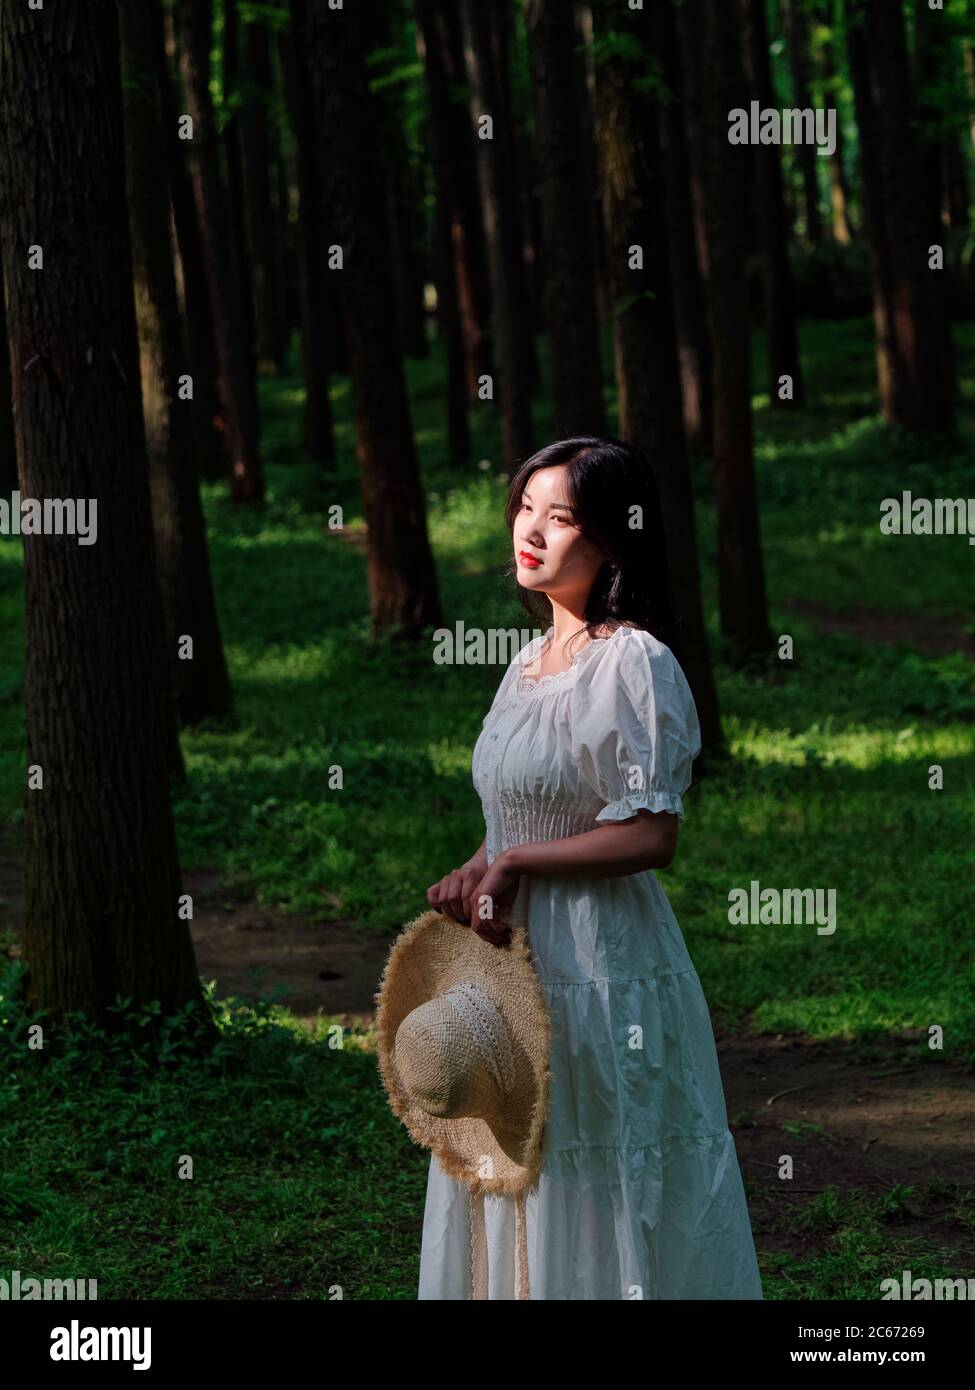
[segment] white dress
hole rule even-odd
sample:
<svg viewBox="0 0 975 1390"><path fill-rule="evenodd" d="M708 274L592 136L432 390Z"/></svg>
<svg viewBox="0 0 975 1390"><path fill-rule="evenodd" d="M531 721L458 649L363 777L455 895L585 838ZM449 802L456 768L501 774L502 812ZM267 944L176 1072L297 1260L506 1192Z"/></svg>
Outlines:
<svg viewBox="0 0 975 1390"><path fill-rule="evenodd" d="M727 1116L710 1016L699 979L664 890L652 870L617 878L522 877L512 912L526 922L532 959L549 1007L552 1028L550 1106L542 1170L525 1203L530 1297L538 1300L762 1299L763 1294L737 1155ZM580 650L568 670L532 682L521 669L533 661L546 638L533 638L508 666L473 752L473 778L484 808L488 861L512 844L566 837L632 816L638 808L684 814L683 800L701 740L691 689L671 649L640 629L622 628ZM431 1157L423 1221L418 1298L467 1299L469 1295L469 1189L446 1174ZM485 1196L489 1299L515 1299L515 1198Z"/></svg>

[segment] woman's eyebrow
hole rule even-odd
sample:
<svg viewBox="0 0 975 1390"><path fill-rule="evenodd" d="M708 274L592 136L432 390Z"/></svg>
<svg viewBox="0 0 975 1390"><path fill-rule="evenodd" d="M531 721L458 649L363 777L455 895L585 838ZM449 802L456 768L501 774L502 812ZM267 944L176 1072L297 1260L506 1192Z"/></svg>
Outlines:
<svg viewBox="0 0 975 1390"><path fill-rule="evenodd" d="M560 502L553 502L549 504L551 508L555 508L568 511L574 514L574 509L568 503ZM532 501L530 493L526 490L522 494L524 499Z"/></svg>

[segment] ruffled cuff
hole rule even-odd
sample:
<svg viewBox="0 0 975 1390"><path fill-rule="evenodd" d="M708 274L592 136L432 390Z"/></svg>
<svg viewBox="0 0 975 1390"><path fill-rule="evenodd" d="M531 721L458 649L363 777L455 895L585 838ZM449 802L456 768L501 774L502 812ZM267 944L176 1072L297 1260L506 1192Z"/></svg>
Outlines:
<svg viewBox="0 0 975 1390"><path fill-rule="evenodd" d="M641 792L635 792L621 799L608 804L597 814L596 820L610 822L623 820L633 817L641 808L652 812L668 812L676 814L681 822L686 817L681 796L675 792L660 790L648 790Z"/></svg>

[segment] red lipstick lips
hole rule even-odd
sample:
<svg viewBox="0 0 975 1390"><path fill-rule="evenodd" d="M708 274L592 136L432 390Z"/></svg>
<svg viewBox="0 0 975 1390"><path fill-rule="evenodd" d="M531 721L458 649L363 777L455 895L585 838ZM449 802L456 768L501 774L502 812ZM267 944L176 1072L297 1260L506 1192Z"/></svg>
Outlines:
<svg viewBox="0 0 975 1390"><path fill-rule="evenodd" d="M531 569L538 568L542 562L528 552L522 551L519 554L519 562L525 567Z"/></svg>

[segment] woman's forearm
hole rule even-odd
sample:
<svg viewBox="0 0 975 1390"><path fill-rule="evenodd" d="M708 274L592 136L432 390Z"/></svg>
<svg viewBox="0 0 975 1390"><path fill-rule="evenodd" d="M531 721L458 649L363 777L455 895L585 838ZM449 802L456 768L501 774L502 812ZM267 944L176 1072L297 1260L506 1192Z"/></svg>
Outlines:
<svg viewBox="0 0 975 1390"><path fill-rule="evenodd" d="M678 818L674 814L662 812L638 816L632 821L612 823L566 838L520 844L503 851L500 857L515 874L560 877L613 877L630 875L651 868L665 868L672 862L676 847Z"/></svg>

